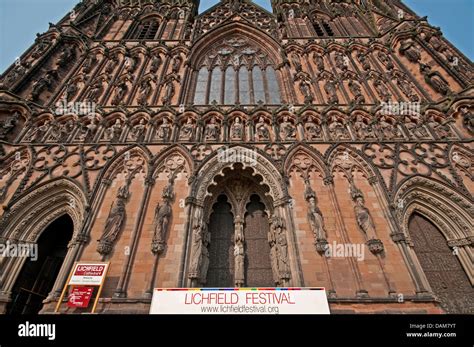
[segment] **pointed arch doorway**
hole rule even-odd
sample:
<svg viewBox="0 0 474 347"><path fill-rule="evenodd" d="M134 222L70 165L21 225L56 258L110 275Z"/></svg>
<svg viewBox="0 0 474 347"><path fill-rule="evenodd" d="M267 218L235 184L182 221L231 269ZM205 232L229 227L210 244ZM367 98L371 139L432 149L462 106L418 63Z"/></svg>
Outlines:
<svg viewBox="0 0 474 347"><path fill-rule="evenodd" d="M268 189L258 183L258 177L253 176L249 170L238 169L238 170L224 170L224 176L218 179L218 183L212 190L215 198L208 219L208 228L210 235L208 248L209 258L209 266L202 284L207 287L272 287L276 285L272 265L272 254L269 242L270 220L269 200L265 193Z"/></svg>
<svg viewBox="0 0 474 347"><path fill-rule="evenodd" d="M422 215L415 212L410 216L409 225L409 232L413 243L414 249L423 270L434 293L440 302L441 307L448 313L472 313L474 310L474 289L456 256L447 244L446 240L438 228Z"/></svg>
<svg viewBox="0 0 474 347"><path fill-rule="evenodd" d="M37 258L35 261L30 258L27 259L22 267L13 287L11 296L12 300L7 307L7 313L14 314L37 314L43 307L43 301L48 295L53 287L67 252L67 246L72 237L74 228L72 219L66 214L54 220L42 233L37 243Z"/></svg>

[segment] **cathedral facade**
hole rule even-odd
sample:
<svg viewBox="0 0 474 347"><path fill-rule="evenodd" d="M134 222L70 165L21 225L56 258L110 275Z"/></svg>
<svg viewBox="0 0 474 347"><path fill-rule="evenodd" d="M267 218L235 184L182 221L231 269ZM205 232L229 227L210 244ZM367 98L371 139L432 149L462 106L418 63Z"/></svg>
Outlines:
<svg viewBox="0 0 474 347"><path fill-rule="evenodd" d="M69 14L38 36L34 44L5 71L0 80L0 239L3 244L38 246L37 259L0 256L0 313L52 313L75 261L106 261L111 263L97 310L102 313L148 313L153 287L325 287L332 313L474 313L474 241L473 64L441 35L440 31L397 0L272 0L272 14L248 0L224 0L199 15L199 0L83 0ZM81 312L63 305L61 312Z"/></svg>

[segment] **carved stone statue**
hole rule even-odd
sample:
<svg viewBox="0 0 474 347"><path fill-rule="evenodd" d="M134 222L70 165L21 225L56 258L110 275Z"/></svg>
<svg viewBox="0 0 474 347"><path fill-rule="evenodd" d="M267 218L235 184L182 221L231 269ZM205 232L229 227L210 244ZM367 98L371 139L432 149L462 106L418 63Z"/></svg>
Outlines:
<svg viewBox="0 0 474 347"><path fill-rule="evenodd" d="M62 68L63 67L64 67L70 62L74 59L75 53L74 47L72 46L66 46L59 56L57 63L57 66Z"/></svg>
<svg viewBox="0 0 474 347"><path fill-rule="evenodd" d="M292 66L293 65L297 73L298 72L302 71L302 66L299 55L296 53L295 53L291 55Z"/></svg>
<svg viewBox="0 0 474 347"><path fill-rule="evenodd" d="M304 101L306 105L307 104L311 103L314 99L314 97L311 90L310 84L305 79L301 79L299 86L299 88L301 92L304 97Z"/></svg>
<svg viewBox="0 0 474 347"><path fill-rule="evenodd" d="M353 197L355 204L354 209L357 220L359 226L366 236L367 240L376 239L375 228L372 218L369 211L364 204L364 199L361 193L359 192L355 194L353 192Z"/></svg>
<svg viewBox="0 0 474 347"><path fill-rule="evenodd" d="M308 221L310 225L315 238L315 242L321 241L327 239L324 223L324 220L321 211L317 205L317 201L316 194L311 188L307 188L305 192L305 197L308 202L308 211L307 215Z"/></svg>
<svg viewBox="0 0 474 347"><path fill-rule="evenodd" d="M423 75L426 83L428 83L434 90L443 95L447 95L450 91L447 81L442 77L440 73L436 71L432 72L431 71L431 67L425 64L420 64L420 71Z"/></svg>
<svg viewBox="0 0 474 347"><path fill-rule="evenodd" d="M401 42L401 45L399 49L399 53L407 57L408 60L413 63L417 63L421 59L421 55L413 40L409 39L406 39Z"/></svg>
<svg viewBox="0 0 474 347"><path fill-rule="evenodd" d="M369 71L371 68L370 62L369 61L367 57L367 53L359 52L357 56L358 59L362 66L362 67L365 71Z"/></svg>
<svg viewBox="0 0 474 347"><path fill-rule="evenodd" d="M388 71L393 70L394 66L392 61L388 55L384 52L383 51L379 51L377 55L379 59Z"/></svg>
<svg viewBox="0 0 474 347"><path fill-rule="evenodd" d="M138 59L135 57L131 56L125 58L125 71L128 73L132 73L137 69L138 65Z"/></svg>
<svg viewBox="0 0 474 347"><path fill-rule="evenodd" d="M467 107L463 107L460 109L463 120L463 124L470 133L474 133L474 116Z"/></svg>
<svg viewBox="0 0 474 347"><path fill-rule="evenodd" d="M85 61L82 68L82 72L86 74L87 74L90 72L97 62L97 59L95 54L91 54L93 55L89 55L87 59Z"/></svg>
<svg viewBox="0 0 474 347"><path fill-rule="evenodd" d="M144 118L140 119L139 123L134 126L133 127L130 134L131 139L138 142L142 141L144 137L146 128L145 122Z"/></svg>
<svg viewBox="0 0 474 347"><path fill-rule="evenodd" d="M386 116L382 116L379 120L378 125L378 129L381 136L384 139L390 140L399 135L399 132L397 127L391 124L388 120Z"/></svg>
<svg viewBox="0 0 474 347"><path fill-rule="evenodd" d="M30 96L31 100L35 101L39 98L40 94L44 92L45 90L49 89L52 84L54 76L54 72L52 71L48 71L45 75L39 78L33 85L32 90Z"/></svg>
<svg viewBox="0 0 474 347"><path fill-rule="evenodd" d="M47 39L43 39L39 41L32 52L31 57L35 60L41 56L49 47L51 45L51 41Z"/></svg>
<svg viewBox="0 0 474 347"><path fill-rule="evenodd" d="M324 60L322 56L316 53L314 53L313 58L313 60L317 68L320 72L325 70L324 64Z"/></svg>
<svg viewBox="0 0 474 347"><path fill-rule="evenodd" d="M245 259L244 246L243 242L240 240L235 243L234 248L235 269L234 274L234 282L236 287L241 287L245 285L245 274L244 265Z"/></svg>
<svg viewBox="0 0 474 347"><path fill-rule="evenodd" d="M215 117L211 117L210 122L206 125L205 132L205 136L204 136L206 141L214 141L219 140L220 131L220 127L216 122Z"/></svg>
<svg viewBox="0 0 474 347"><path fill-rule="evenodd" d="M207 270L205 274L201 272L203 260L203 249L206 248L205 243L205 239L210 237L206 236L207 232L207 227L205 223L197 223L193 228L193 242L191 250L191 259L189 269L189 277L194 280L207 277Z"/></svg>
<svg viewBox="0 0 474 347"><path fill-rule="evenodd" d="M397 76L396 79L396 83L398 87L403 93L410 101L415 102L419 101L419 98L417 94L413 91L413 87L411 82L407 80L407 78L403 76Z"/></svg>
<svg viewBox="0 0 474 347"><path fill-rule="evenodd" d="M282 141L294 139L297 136L295 135L296 131L294 126L290 121L289 123L288 118L286 115L283 119L283 121L280 125L280 137Z"/></svg>
<svg viewBox="0 0 474 347"><path fill-rule="evenodd" d="M341 120L340 120L335 116L333 116L332 119L331 123L329 124L328 129L330 133L332 138L336 140L341 139L343 139L347 137L347 130L345 126Z"/></svg>
<svg viewBox="0 0 474 347"><path fill-rule="evenodd" d="M67 101L72 101L72 100L77 93L79 89L75 83L71 81L69 81L66 86L64 94L64 99Z"/></svg>
<svg viewBox="0 0 474 347"><path fill-rule="evenodd" d="M350 80L348 83L348 86L350 90L354 97L355 102L358 103L365 103L365 98L362 93L361 87L358 82L354 80Z"/></svg>
<svg viewBox="0 0 474 347"><path fill-rule="evenodd" d="M96 123L96 119L97 118L93 117L91 118L91 122L84 127L82 129L80 136L80 140L83 141L92 141L92 139L93 139L98 127Z"/></svg>
<svg viewBox="0 0 474 347"><path fill-rule="evenodd" d="M279 269L278 256L278 249L276 245L276 239L274 231L271 227L268 233L268 240L270 247L270 256L273 279L275 286L279 286L281 282Z"/></svg>
<svg viewBox="0 0 474 347"><path fill-rule="evenodd" d="M330 79L329 79L325 82L324 87L325 91L328 97L328 102L331 103L338 103L339 100L337 94L336 87L336 83L334 80Z"/></svg>
<svg viewBox="0 0 474 347"><path fill-rule="evenodd" d="M115 93L111 103L113 104L111 105L119 105L119 104L124 102L124 98L128 90L128 86L126 81L124 80L120 82L115 89Z"/></svg>
<svg viewBox="0 0 474 347"><path fill-rule="evenodd" d="M278 217L274 217L271 226L273 230L275 237L276 242L275 247L277 248L278 260L278 268L282 285L286 285L290 277L290 268L288 254L288 246L284 224L283 220Z"/></svg>
<svg viewBox="0 0 474 347"><path fill-rule="evenodd" d="M192 139L194 130L194 125L191 118L188 118L186 122L181 128L179 138L181 140L189 141Z"/></svg>
<svg viewBox="0 0 474 347"><path fill-rule="evenodd" d="M179 55L175 55L173 58L172 63L172 71L173 73L177 73L181 70L180 69L182 63L182 60L180 56Z"/></svg>
<svg viewBox="0 0 474 347"><path fill-rule="evenodd" d="M105 139L112 142L117 141L119 141L122 131L122 125L120 119L116 119L115 123L113 124L105 130Z"/></svg>
<svg viewBox="0 0 474 347"><path fill-rule="evenodd" d="M156 56L155 54L151 60L150 69L150 73L156 73L161 65L162 64L162 60L158 53Z"/></svg>
<svg viewBox="0 0 474 347"><path fill-rule="evenodd" d="M384 82L381 79L377 78L373 83L378 95L382 100L387 102L388 101L391 99L391 94L388 89Z"/></svg>
<svg viewBox="0 0 474 347"><path fill-rule="evenodd" d="M335 64L337 68L341 71L345 71L348 69L347 58L344 57L340 52L336 52L335 55Z"/></svg>
<svg viewBox="0 0 474 347"><path fill-rule="evenodd" d="M172 211L170 203L168 199L164 199L164 202L160 205L158 204L155 209L154 226L154 231L152 243L152 251L155 255L160 254L164 251L165 247L165 238L168 231L169 225L170 220Z"/></svg>
<svg viewBox="0 0 474 347"><path fill-rule="evenodd" d="M165 141L163 142L167 142L169 140L171 133L171 126L168 122L168 120L167 118L163 118L163 122L162 123L159 127L157 133L159 139Z"/></svg>
<svg viewBox="0 0 474 347"><path fill-rule="evenodd" d="M353 127L355 132L358 139L365 139L371 136L372 131L369 125L367 125L362 116L363 115L358 114L354 123Z"/></svg>
<svg viewBox="0 0 474 347"><path fill-rule="evenodd" d="M99 240L99 244L97 250L101 255L108 255L112 250L114 244L118 237L118 236L122 229L126 218L126 198L118 197L114 202L114 204L110 211L109 215L107 219L103 234ZM128 193L125 195L128 196ZM126 189L128 190L128 186Z"/></svg>
<svg viewBox="0 0 474 347"><path fill-rule="evenodd" d="M172 99L175 94L174 80L173 79L169 79L165 86L165 93L162 99L162 101L164 105L167 105L171 104Z"/></svg>
<svg viewBox="0 0 474 347"><path fill-rule="evenodd" d="M258 122L255 126L255 140L258 141L265 141L270 139L269 131L267 125L264 120L263 117L260 117Z"/></svg>
<svg viewBox="0 0 474 347"><path fill-rule="evenodd" d="M102 80L99 78L93 83L87 95L86 100L90 101L91 102L97 102L100 97L102 94L104 89L103 86Z"/></svg>
<svg viewBox="0 0 474 347"><path fill-rule="evenodd" d="M151 80L150 78L146 78L140 83L139 94L137 101L139 105L145 105L145 107L148 103L148 100L153 88L152 87Z"/></svg>
<svg viewBox="0 0 474 347"><path fill-rule="evenodd" d="M423 125L423 122L418 115L412 115L410 116L406 116L405 126L411 135L413 137L416 139L420 139L428 137L428 134L426 130Z"/></svg>
<svg viewBox="0 0 474 347"><path fill-rule="evenodd" d="M19 114L20 113L16 112L11 116L3 120L0 120L0 140L4 140L6 139L8 134L13 130L18 122L19 118Z"/></svg>
<svg viewBox="0 0 474 347"><path fill-rule="evenodd" d="M105 68L105 72L108 74L111 74L115 69L118 64L118 60L117 56L113 56L109 61L106 66Z"/></svg>
<svg viewBox="0 0 474 347"><path fill-rule="evenodd" d="M308 141L309 141L320 138L321 136L321 127L315 123L314 122L312 118L310 116L306 122L304 127L305 129L305 136Z"/></svg>
<svg viewBox="0 0 474 347"><path fill-rule="evenodd" d="M239 117L237 117L233 123L231 127L230 135L232 140L242 140L243 130L243 126L241 122Z"/></svg>

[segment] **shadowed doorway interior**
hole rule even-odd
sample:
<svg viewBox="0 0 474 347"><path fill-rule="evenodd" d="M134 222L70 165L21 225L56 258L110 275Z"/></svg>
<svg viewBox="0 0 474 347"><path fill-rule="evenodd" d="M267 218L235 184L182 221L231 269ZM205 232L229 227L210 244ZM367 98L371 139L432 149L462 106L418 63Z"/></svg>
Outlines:
<svg viewBox="0 0 474 347"><path fill-rule="evenodd" d="M16 314L38 314L43 305L42 301L46 298L53 287L58 274L67 252L67 246L73 235L73 223L71 219L68 215L63 215L51 223L44 231L41 235L38 241L38 259L34 262L30 257L26 260L12 290L12 300L7 308L7 313Z"/></svg>

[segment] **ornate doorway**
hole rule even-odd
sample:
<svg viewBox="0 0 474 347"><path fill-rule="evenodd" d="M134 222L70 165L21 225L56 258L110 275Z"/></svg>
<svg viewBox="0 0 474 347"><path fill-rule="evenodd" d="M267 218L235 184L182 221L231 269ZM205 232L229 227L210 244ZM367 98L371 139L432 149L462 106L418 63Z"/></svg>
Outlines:
<svg viewBox="0 0 474 347"><path fill-rule="evenodd" d="M210 217L209 230L212 236L209 248L209 266L206 285L209 287L234 287L234 258L233 254L234 240L234 223L230 205L227 201L227 195L220 195L213 207L213 211Z"/></svg>
<svg viewBox="0 0 474 347"><path fill-rule="evenodd" d="M23 266L12 290L12 299L7 308L7 313L20 314L38 314L43 305L42 303L52 289L67 252L67 246L73 235L73 223L71 219L68 215L63 215L50 224L41 235L37 243L38 247L38 252L36 262L29 257Z"/></svg>
<svg viewBox="0 0 474 347"><path fill-rule="evenodd" d="M416 213L411 216L409 224L409 232L414 245L414 249L426 276L434 293L440 301L441 306L447 313L470 313L474 312L474 289L471 285L468 278L459 261L447 244L446 240L436 226L419 214Z"/></svg>

